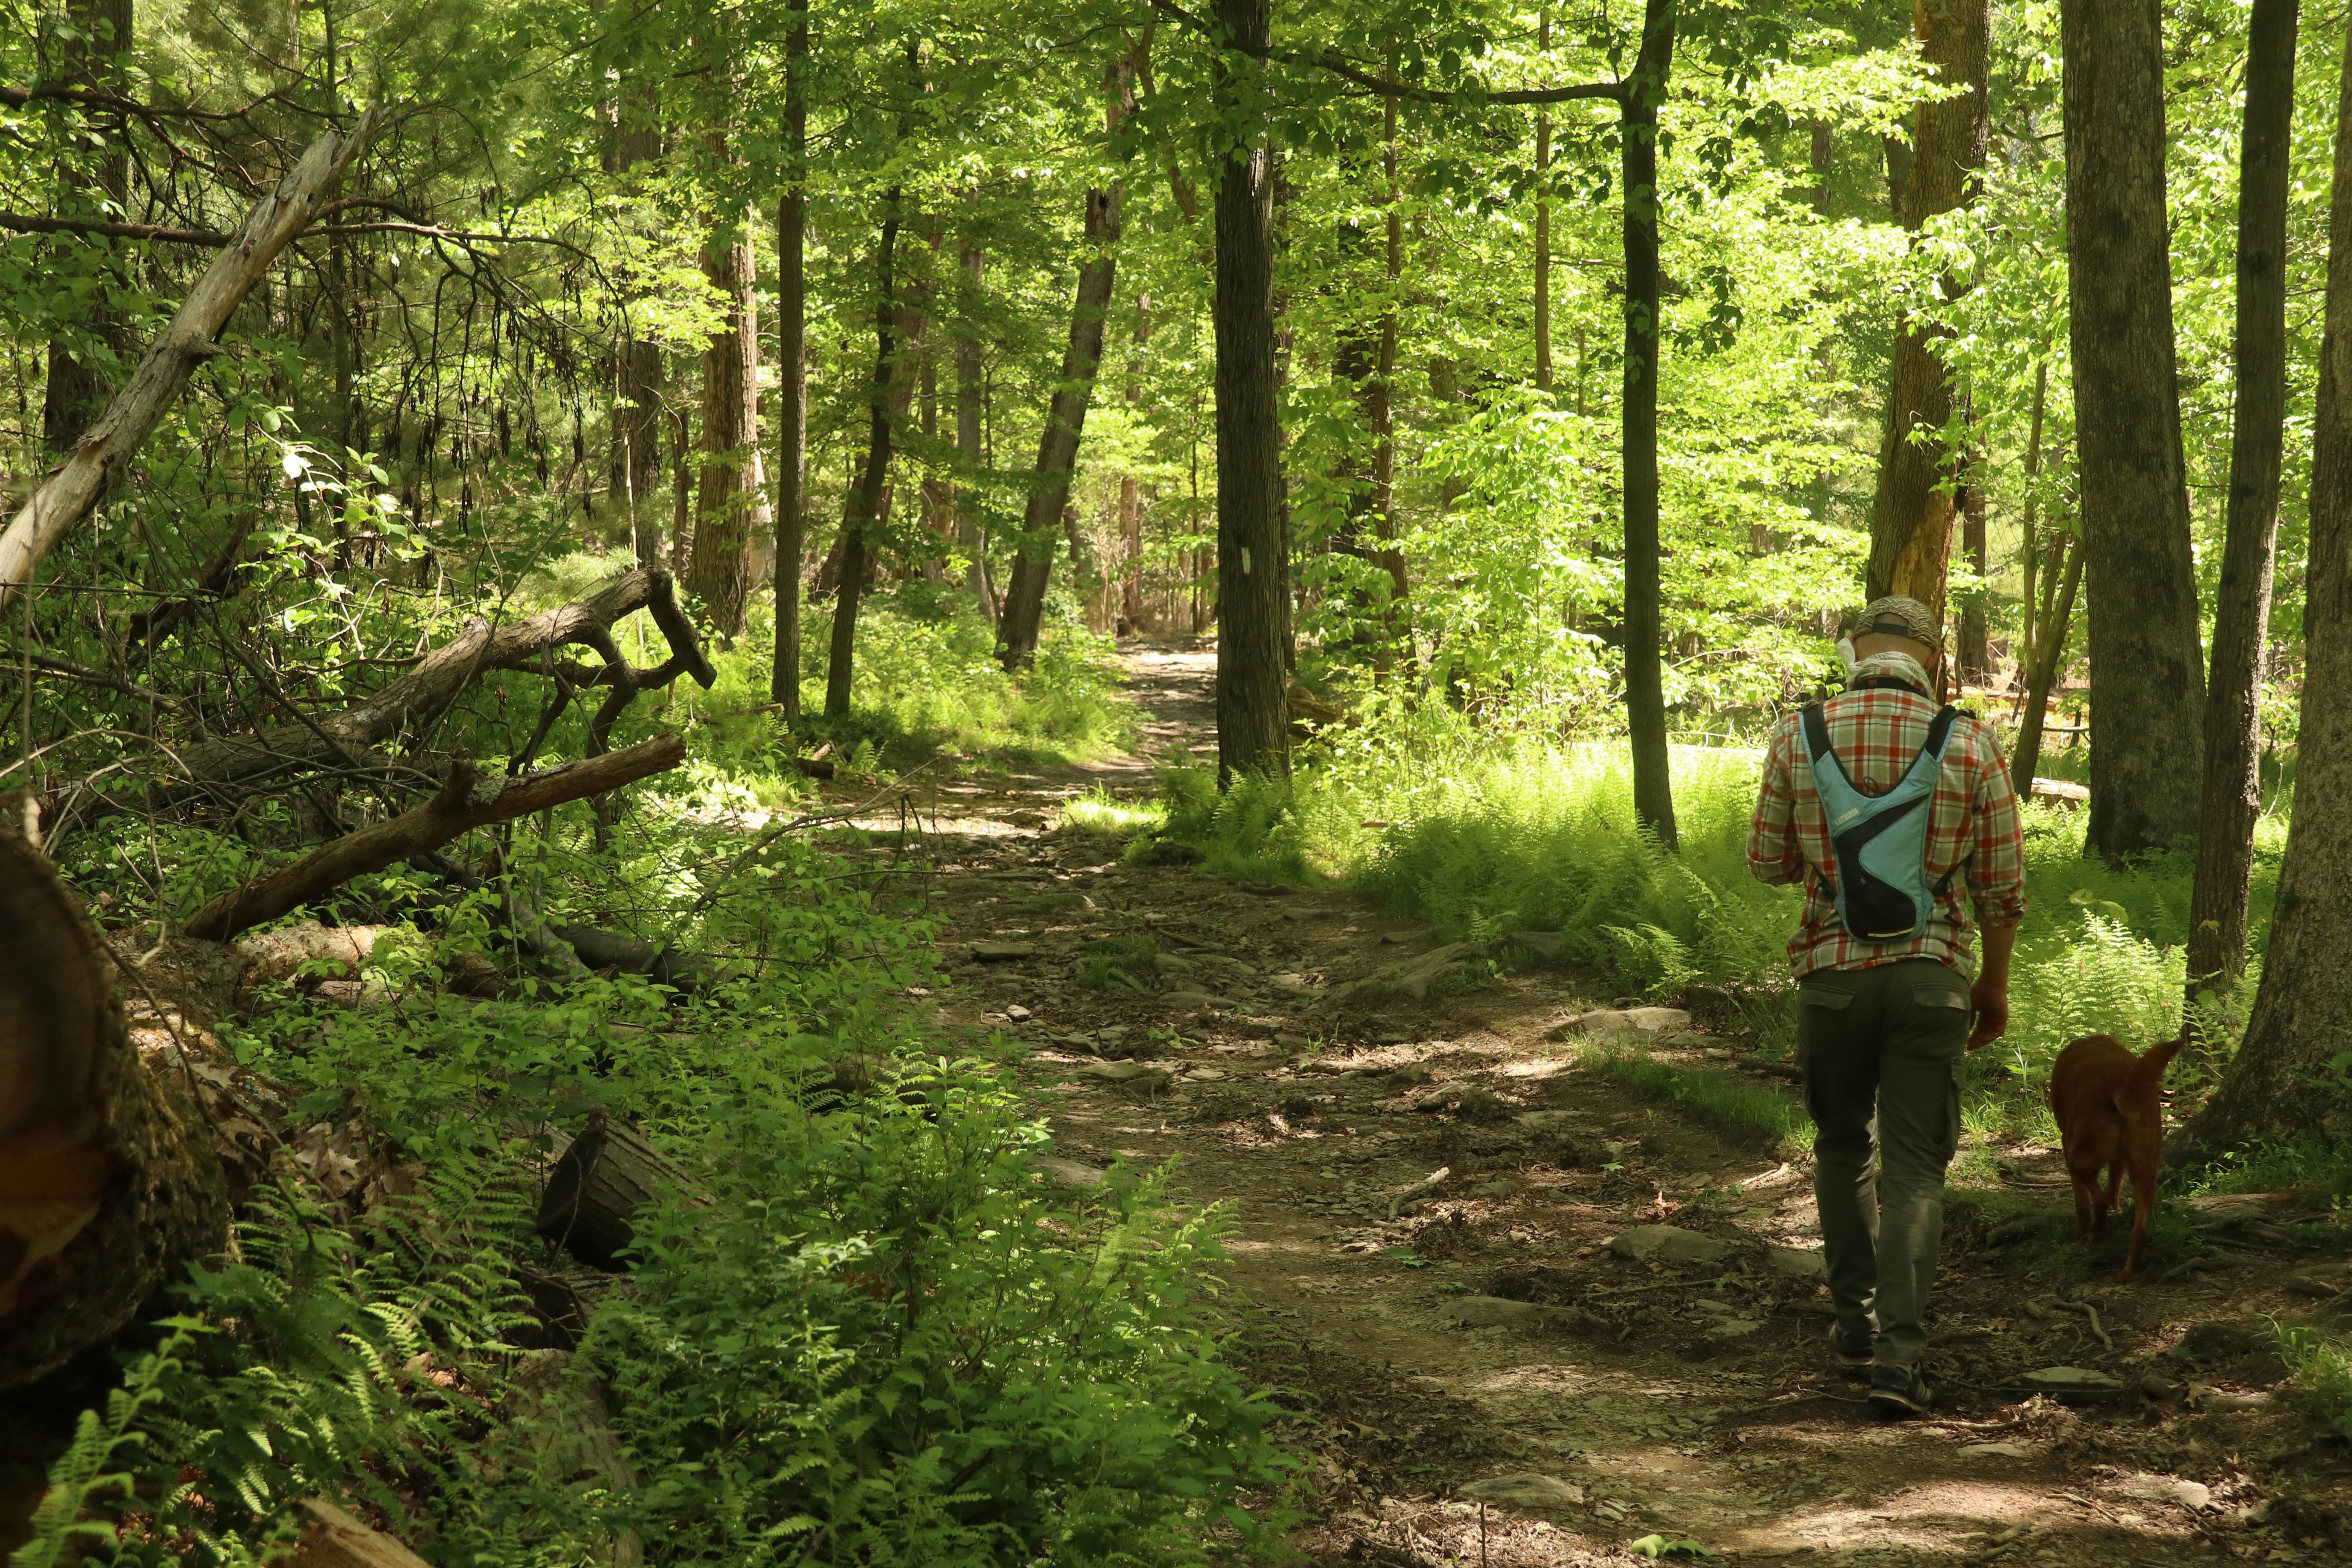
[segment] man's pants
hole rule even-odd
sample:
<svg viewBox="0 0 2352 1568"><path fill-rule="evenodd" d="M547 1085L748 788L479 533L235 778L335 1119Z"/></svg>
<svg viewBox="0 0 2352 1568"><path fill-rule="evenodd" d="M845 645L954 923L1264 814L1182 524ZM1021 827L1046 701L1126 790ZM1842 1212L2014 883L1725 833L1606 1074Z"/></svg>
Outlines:
<svg viewBox="0 0 2352 1568"><path fill-rule="evenodd" d="M1815 1124L1815 1185L1831 1294L1842 1342L1855 1345L1869 1334L1876 1364L1907 1367L1916 1363L1927 1343L1923 1318L1934 1280L1943 1221L1944 1177L1958 1141L1963 1056L1971 1017L1968 981L1934 959L1916 958L1864 969L1815 972L1800 987L1799 1058L1807 1109Z"/></svg>

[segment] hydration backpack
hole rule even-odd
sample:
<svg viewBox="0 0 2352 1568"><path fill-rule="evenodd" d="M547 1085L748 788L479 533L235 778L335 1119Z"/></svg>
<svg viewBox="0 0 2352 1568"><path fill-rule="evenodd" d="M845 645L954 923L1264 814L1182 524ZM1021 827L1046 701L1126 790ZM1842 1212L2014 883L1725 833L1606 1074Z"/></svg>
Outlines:
<svg viewBox="0 0 2352 1568"><path fill-rule="evenodd" d="M1927 874L1926 849L1933 794L1939 781L1943 757L1958 710L1945 705L1932 720L1921 749L1901 779L1883 795L1866 796L1853 784L1831 745L1821 704L1805 707L1801 716L1815 789L1824 809L1833 850L1836 906L1845 929L1858 940L1875 942L1907 940L1924 931L1937 896L1951 877L1931 886Z"/></svg>

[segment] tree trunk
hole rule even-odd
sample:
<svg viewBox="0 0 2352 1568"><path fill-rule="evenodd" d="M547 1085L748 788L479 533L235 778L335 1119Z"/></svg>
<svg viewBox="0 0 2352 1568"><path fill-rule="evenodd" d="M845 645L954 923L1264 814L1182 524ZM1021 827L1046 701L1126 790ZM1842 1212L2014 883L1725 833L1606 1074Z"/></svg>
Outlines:
<svg viewBox="0 0 2352 1568"><path fill-rule="evenodd" d="M662 364L658 343L646 337L625 331L615 345L615 407L612 426L612 490L627 509L635 558L640 564L656 565L661 562L660 531L656 526ZM634 171L656 163L662 152L657 97L646 89L625 90L619 98L614 155L616 172L628 181ZM641 301L640 295L630 301L633 311Z"/></svg>
<svg viewBox="0 0 2352 1568"><path fill-rule="evenodd" d="M1677 846L1663 689L1657 416L1660 301L1657 173L1658 108L1664 99L1675 38L1675 0L1646 0L1641 49L1624 89L1621 126L1623 247L1626 276L1624 393L1622 433L1624 499L1624 658L1635 812L1639 824L1670 851Z"/></svg>
<svg viewBox="0 0 2352 1568"><path fill-rule="evenodd" d="M2352 1080L2329 1064L2344 1048L2343 1023L2352 1016L2352 41L2348 41L2339 87L2324 332L2315 422L2305 626L2308 661L2303 686L2295 800L2262 980L2246 1033L2211 1102L2176 1135L2170 1153L2225 1151L2262 1137L2290 1141L2318 1135L2340 1143L2352 1134Z"/></svg>
<svg viewBox="0 0 2352 1568"><path fill-rule="evenodd" d="M593 1111L585 1129L566 1146L551 1171L534 1227L541 1236L562 1246L584 1263L611 1272L626 1268L629 1260L623 1256L634 1238L633 1218L647 1205L667 1199L698 1205L709 1203L709 1194L633 1127Z"/></svg>
<svg viewBox="0 0 2352 1568"><path fill-rule="evenodd" d="M705 276L728 300L725 329L712 335L705 351L701 440L705 459L701 471L688 586L703 599L714 629L730 637L742 631L749 588L752 510L757 491L751 480L751 449L756 438L756 383L758 349L753 259L748 237L740 236L729 242L707 242L703 255Z"/></svg>
<svg viewBox="0 0 2352 1568"><path fill-rule="evenodd" d="M997 657L1009 672L1033 662L1039 637L1043 603L1051 574L1053 531L1062 516L1101 356L1108 306L1116 284L1116 248L1122 232L1120 187L1088 191L1084 226L1088 256L1081 267L1062 371L1052 393L999 627ZM1122 54L1107 69L1106 131L1114 131L1132 107L1132 58Z"/></svg>
<svg viewBox="0 0 2352 1568"><path fill-rule="evenodd" d="M1546 184L1550 164L1551 121L1548 109L1539 108L1536 117L1535 167L1536 196L1534 235L1534 339L1536 386L1540 390L1550 390L1554 377L1551 335L1551 259L1550 205ZM1549 55L1550 26L1548 8L1538 7L1538 46L1539 53ZM1389 160L1393 163L1395 98L1384 99L1384 109L1390 129L1387 139Z"/></svg>
<svg viewBox="0 0 2352 1568"><path fill-rule="evenodd" d="M846 498L839 545L842 555L830 640L824 715L829 718L845 717L849 712L854 675L856 622L866 574L867 554L866 530L877 519L891 452L893 379L896 373L896 253L900 223L901 188L894 186L887 193L885 216L877 247L876 313L877 355L869 392L869 437L863 473Z"/></svg>
<svg viewBox="0 0 2352 1568"><path fill-rule="evenodd" d="M809 37L804 9L798 25L787 35L785 124L789 181L779 203L779 447L776 502L775 638L771 694L789 729L800 724L803 592L801 575L804 537L807 390L805 244L806 227L806 75Z"/></svg>
<svg viewBox="0 0 2352 1568"><path fill-rule="evenodd" d="M2164 61L2158 0L2062 0L2066 193L2074 382L2095 697L2091 710L2089 849L2112 862L2190 838L2198 828L2198 778L2186 761L2201 753L2202 668L2197 595L2179 419L2165 189Z"/></svg>
<svg viewBox="0 0 2352 1568"><path fill-rule="evenodd" d="M1957 647L1960 685L1986 685L1990 658L1985 580L1988 570L1988 525L1984 458L1980 450L1970 458L1962 493L1962 538L1969 565L1979 584L1961 612Z"/></svg>
<svg viewBox="0 0 2352 1568"><path fill-rule="evenodd" d="M1937 436L1954 418L1953 393L1938 346L1948 334L1906 317L1898 327L1887 427L1882 438L1866 595L1871 599L1895 593L1921 601L1940 622L1945 609L1956 457ZM1938 84L1965 83L1964 94L1919 105L1915 120L1914 153L1903 190L1902 216L1915 236L1927 220L1972 200L1990 142L1988 71L1990 16L1988 0L1921 0L1914 14L1923 58L1937 70ZM1948 298L1964 291L1968 280L1948 277L1943 290Z"/></svg>
<svg viewBox="0 0 2352 1568"><path fill-rule="evenodd" d="M116 485L142 445L185 388L195 364L222 352L215 341L232 311L266 273L282 247L307 226L323 194L332 187L372 133L374 115L369 113L347 133L327 132L312 143L291 170L259 200L237 236L204 273L104 413L18 510L0 539L0 612L28 584L39 560Z"/></svg>
<svg viewBox="0 0 2352 1568"><path fill-rule="evenodd" d="M90 37L67 42L60 50L66 80L76 87L119 94L128 92L122 64L133 43L134 0L74 0L66 7L68 19ZM50 340L43 413L43 445L51 454L68 451L105 408L106 392L103 377L63 339ZM98 195L116 212L127 211L130 167L128 128L118 116L109 116L102 130L109 149L98 158ZM122 335L121 313L95 297L89 307L89 325L94 336L111 342Z"/></svg>
<svg viewBox="0 0 2352 1568"><path fill-rule="evenodd" d="M127 1035L102 941L46 858L21 837L0 835L0 1390L28 1384L121 1330L173 1272L219 1253L226 1239L229 1198L212 1133L184 1089L184 1072L150 1073Z"/></svg>
<svg viewBox="0 0 2352 1568"><path fill-rule="evenodd" d="M2297 0L2256 0L2252 17L2241 154L2235 345L2236 382L2230 494L2204 724L2203 773L2187 969L2189 995L2241 975L2244 969L2253 833L2260 808L2260 700L2272 596L2286 393L2284 252L2288 200Z"/></svg>
<svg viewBox="0 0 2352 1568"><path fill-rule="evenodd" d="M1271 0L1216 0L1214 18L1231 44L1216 61L1214 82L1219 107L1246 130L1223 159L1213 205L1217 513L1218 659L1216 689L1221 784L1254 773L1287 777L1289 767L1286 665L1289 565L1286 548L1273 291L1275 171L1268 121L1256 102L1261 68L1245 51L1264 51L1270 47Z"/></svg>
<svg viewBox="0 0 2352 1568"><path fill-rule="evenodd" d="M2039 479L2041 471L2048 377L2047 359L2037 356L2035 391L2031 407L2029 438L2024 468L2026 500L2021 523L2020 559L2021 584L2020 614L2021 651L2018 663L2021 680L2030 672L2036 643L2036 577L2038 566Z"/></svg>
<svg viewBox="0 0 2352 1568"><path fill-rule="evenodd" d="M986 536L982 526L976 478L983 464L982 437L982 363L975 313L982 281L984 257L980 247L967 243L961 248L960 262L966 297L961 309L955 347L957 444L969 480L957 490L957 542L967 562L966 586L982 615L993 618L995 610L987 583Z"/></svg>
<svg viewBox="0 0 2352 1568"><path fill-rule="evenodd" d="M672 512L669 571L674 577L683 580L691 564L693 527L692 513L693 448L687 409L682 400L671 408Z"/></svg>
<svg viewBox="0 0 2352 1568"><path fill-rule="evenodd" d="M2013 787L2020 799L2030 799L2046 718L2046 709L2065 647L2073 608L2083 576L2084 552L2078 541L2067 556L2053 607L2043 618L2042 645L2030 654L2026 697L2018 740L2011 761Z"/></svg>

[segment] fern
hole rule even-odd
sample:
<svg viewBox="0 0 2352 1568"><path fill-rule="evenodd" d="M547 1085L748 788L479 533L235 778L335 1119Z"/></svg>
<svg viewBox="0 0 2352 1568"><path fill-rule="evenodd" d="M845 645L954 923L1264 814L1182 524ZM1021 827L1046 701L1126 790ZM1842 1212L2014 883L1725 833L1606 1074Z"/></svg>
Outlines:
<svg viewBox="0 0 2352 1568"><path fill-rule="evenodd" d="M90 1409L79 1413L71 1447L51 1468L47 1489L30 1521L31 1537L10 1555L8 1568L50 1568L77 1539L114 1542L117 1532L112 1523L81 1518L94 1497L111 1492L130 1493L136 1479L131 1471L105 1471L120 1451L144 1447L148 1435L137 1427L144 1413L165 1399L169 1384L183 1367L181 1356L207 1327L194 1319L175 1318L163 1321L172 1331L162 1343L132 1364L122 1386L109 1392L104 1417Z"/></svg>

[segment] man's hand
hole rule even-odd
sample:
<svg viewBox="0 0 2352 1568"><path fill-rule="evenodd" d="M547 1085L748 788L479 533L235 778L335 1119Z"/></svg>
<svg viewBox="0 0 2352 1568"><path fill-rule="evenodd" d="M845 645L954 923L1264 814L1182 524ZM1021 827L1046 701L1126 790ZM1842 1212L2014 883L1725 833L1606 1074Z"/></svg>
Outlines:
<svg viewBox="0 0 2352 1568"><path fill-rule="evenodd" d="M2008 987L2011 957L2019 928L2013 923L2004 926L1989 926L1983 929L1983 965L1979 976L1970 988L1972 1027L1965 1048L1972 1052L2001 1037L2009 1024Z"/></svg>
<svg viewBox="0 0 2352 1568"><path fill-rule="evenodd" d="M1972 1027L1965 1049L1972 1052L1998 1039L2005 1033L2010 1019L2006 976L1990 977L1976 980L1969 992L1972 1009Z"/></svg>

